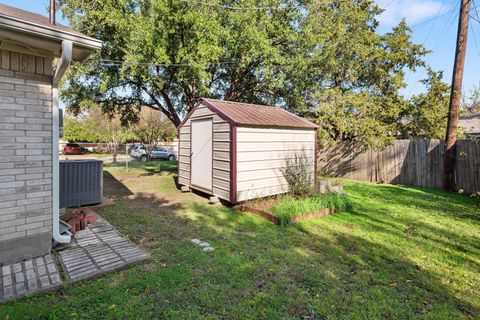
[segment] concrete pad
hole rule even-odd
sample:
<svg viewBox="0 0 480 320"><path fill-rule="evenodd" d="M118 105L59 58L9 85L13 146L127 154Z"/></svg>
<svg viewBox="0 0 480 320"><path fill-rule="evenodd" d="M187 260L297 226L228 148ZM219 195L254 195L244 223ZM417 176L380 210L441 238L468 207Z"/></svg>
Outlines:
<svg viewBox="0 0 480 320"><path fill-rule="evenodd" d="M209 203L212 205L221 205L220 199L219 198L215 196L211 196L210 198L209 196Z"/></svg>

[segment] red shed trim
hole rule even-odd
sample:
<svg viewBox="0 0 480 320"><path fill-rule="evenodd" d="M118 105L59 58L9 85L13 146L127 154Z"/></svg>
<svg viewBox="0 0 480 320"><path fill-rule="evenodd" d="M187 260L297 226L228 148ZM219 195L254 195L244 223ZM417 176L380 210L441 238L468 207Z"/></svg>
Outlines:
<svg viewBox="0 0 480 320"><path fill-rule="evenodd" d="M201 98L195 105L187 114L180 124L178 126L178 131L187 122L190 117L200 105L204 105L213 112L217 114L224 120L232 125L235 124L231 119L224 114L214 106L206 100L207 99Z"/></svg>
<svg viewBox="0 0 480 320"><path fill-rule="evenodd" d="M181 129L177 128L178 141L178 145L177 164L177 184L180 185L179 181L180 179L180 146L180 130Z"/></svg>
<svg viewBox="0 0 480 320"><path fill-rule="evenodd" d="M315 143L314 150L315 153L314 158L314 183L316 186L317 182L317 173L318 167L317 169L318 163L318 129L315 129L315 133L314 142Z"/></svg>
<svg viewBox="0 0 480 320"><path fill-rule="evenodd" d="M230 202L235 205L237 201L237 127L231 123L230 128Z"/></svg>

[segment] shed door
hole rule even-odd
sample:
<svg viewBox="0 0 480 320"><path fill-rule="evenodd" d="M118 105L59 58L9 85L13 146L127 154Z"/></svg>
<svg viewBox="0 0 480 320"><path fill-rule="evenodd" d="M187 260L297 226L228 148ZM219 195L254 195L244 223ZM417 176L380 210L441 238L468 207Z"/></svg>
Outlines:
<svg viewBox="0 0 480 320"><path fill-rule="evenodd" d="M213 119L207 119L205 120L197 120L191 122L191 184L206 190L212 191L212 177L213 155Z"/></svg>

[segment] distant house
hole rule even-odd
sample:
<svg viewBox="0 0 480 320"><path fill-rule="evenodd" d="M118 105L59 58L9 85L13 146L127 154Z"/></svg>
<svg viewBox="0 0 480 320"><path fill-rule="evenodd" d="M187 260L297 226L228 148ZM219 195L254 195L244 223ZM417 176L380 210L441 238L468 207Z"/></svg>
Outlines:
<svg viewBox="0 0 480 320"><path fill-rule="evenodd" d="M43 16L5 5L0 5L0 206L0 265L46 254L51 250L52 239L61 243L70 242L70 237L59 234L59 163L58 159L59 123L59 112L58 89L59 83L67 68L71 63L84 61L95 50L100 48L102 43L98 40L91 38L54 22ZM60 58L55 63L54 58Z"/></svg>
<svg viewBox="0 0 480 320"><path fill-rule="evenodd" d="M458 126L462 128L464 130L466 137L472 137L479 138L480 136L480 114L476 114L472 115L460 116Z"/></svg>

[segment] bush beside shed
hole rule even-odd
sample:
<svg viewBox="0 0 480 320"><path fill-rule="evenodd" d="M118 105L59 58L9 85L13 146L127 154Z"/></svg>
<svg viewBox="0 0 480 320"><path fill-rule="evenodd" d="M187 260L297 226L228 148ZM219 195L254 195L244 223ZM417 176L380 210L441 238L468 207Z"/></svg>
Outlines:
<svg viewBox="0 0 480 320"><path fill-rule="evenodd" d="M201 99L187 115L179 126L179 184L213 195L232 203L289 192L288 186L281 172L289 159L293 159L297 155L304 155L310 159L312 174L316 171L317 143L317 125L282 109L268 106L209 99Z"/></svg>

